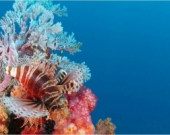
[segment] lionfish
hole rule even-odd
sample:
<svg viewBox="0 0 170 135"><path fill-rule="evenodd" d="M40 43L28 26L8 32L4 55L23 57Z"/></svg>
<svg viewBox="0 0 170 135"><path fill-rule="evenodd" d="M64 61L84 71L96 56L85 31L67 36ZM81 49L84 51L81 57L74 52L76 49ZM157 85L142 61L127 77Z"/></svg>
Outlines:
<svg viewBox="0 0 170 135"><path fill-rule="evenodd" d="M80 68L73 72L67 73L65 70L61 69L58 72L59 66L58 68L59 63L58 61L58 64L53 64L49 62L43 61L41 61L36 64L28 65L24 65L16 67L6 67L6 73L10 75L19 81L22 86L26 89L26 91L30 98L24 99L26 98L17 98L10 96L3 96L2 100L8 109L12 112L18 116L28 118L38 118L46 116L48 116L51 110L55 110L59 108L63 108L61 107L65 105L60 104L60 99L62 99L64 94L69 94L73 92L77 92L82 85L83 81L83 76ZM64 104L68 104L67 101L66 103L62 103Z"/></svg>

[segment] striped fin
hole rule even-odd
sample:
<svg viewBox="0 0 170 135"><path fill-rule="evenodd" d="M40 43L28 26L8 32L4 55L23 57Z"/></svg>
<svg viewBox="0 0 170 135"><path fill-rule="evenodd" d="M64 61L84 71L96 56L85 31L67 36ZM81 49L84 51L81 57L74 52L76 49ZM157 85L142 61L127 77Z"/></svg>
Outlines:
<svg viewBox="0 0 170 135"><path fill-rule="evenodd" d="M55 78L56 78L57 82L57 84L60 84L65 78L67 74L67 72L66 71L61 69Z"/></svg>
<svg viewBox="0 0 170 135"><path fill-rule="evenodd" d="M46 116L48 115L48 111L44 105L45 104L39 104L32 100L28 99L23 99L11 97L3 96L2 101L9 110L10 111L14 113L16 115L22 117L37 118L41 117Z"/></svg>
<svg viewBox="0 0 170 135"><path fill-rule="evenodd" d="M78 87L77 83L73 80L71 81L67 84L63 85L58 85L56 86L57 88L61 93L70 94L73 92L77 92L78 90L77 91Z"/></svg>
<svg viewBox="0 0 170 135"><path fill-rule="evenodd" d="M39 89L39 92L44 91L45 89L45 92L47 88L56 86L56 80L49 80L47 81L43 84L42 85Z"/></svg>
<svg viewBox="0 0 170 135"><path fill-rule="evenodd" d="M83 84L83 74L81 69L77 69L75 72L71 73L70 73L61 81L59 85L57 85L57 89L58 87L59 91L62 91L62 93L66 93L70 94L71 92L75 92L79 91L80 88Z"/></svg>
<svg viewBox="0 0 170 135"><path fill-rule="evenodd" d="M78 69L69 73L68 74L62 81L61 83L64 84L66 84L72 80L76 80L77 83L82 84L83 82L83 73L81 68Z"/></svg>

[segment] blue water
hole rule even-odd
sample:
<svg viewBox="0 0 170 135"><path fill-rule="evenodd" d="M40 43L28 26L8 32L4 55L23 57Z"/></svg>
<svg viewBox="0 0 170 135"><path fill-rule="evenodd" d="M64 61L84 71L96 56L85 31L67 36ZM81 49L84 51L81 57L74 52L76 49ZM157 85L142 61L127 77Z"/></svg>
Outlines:
<svg viewBox="0 0 170 135"><path fill-rule="evenodd" d="M98 98L98 103L92 115L93 122L96 123L100 118L104 119L110 116L117 127L116 132L118 134L124 133L129 134L135 133L148 134L155 134L170 133L170 2L59 2L68 8L68 17L56 18L56 21L61 21L65 31L69 33L74 32L77 40L82 42L84 44L81 48L82 52L69 57L72 60L79 62L85 61L91 70L92 76L91 80L84 84L88 87L91 88ZM1 8L0 16L4 15L7 10L11 9L12 5L11 2L1 2L2 10Z"/></svg>

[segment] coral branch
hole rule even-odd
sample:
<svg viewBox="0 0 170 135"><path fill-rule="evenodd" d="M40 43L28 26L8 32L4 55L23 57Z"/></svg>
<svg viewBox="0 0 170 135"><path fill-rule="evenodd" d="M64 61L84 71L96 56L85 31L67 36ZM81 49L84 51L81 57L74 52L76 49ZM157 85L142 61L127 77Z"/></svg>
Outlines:
<svg viewBox="0 0 170 135"><path fill-rule="evenodd" d="M96 134L107 134L111 135L115 134L115 130L116 128L114 124L112 123L110 118L107 118L107 119L103 121L103 120L100 119L97 124L96 127L95 135Z"/></svg>

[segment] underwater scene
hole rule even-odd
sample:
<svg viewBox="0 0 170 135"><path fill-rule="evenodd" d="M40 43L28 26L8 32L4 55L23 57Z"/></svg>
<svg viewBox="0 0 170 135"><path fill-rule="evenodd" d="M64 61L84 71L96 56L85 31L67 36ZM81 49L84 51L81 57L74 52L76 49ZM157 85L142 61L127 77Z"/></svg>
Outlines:
<svg viewBox="0 0 170 135"><path fill-rule="evenodd" d="M75 1L68 0L64 1L43 0L17 0L13 1L0 1L0 89L0 134L64 134L87 135L107 134L111 135L118 134L170 134L170 82L170 2L152 1L84 1L79 0Z"/></svg>

